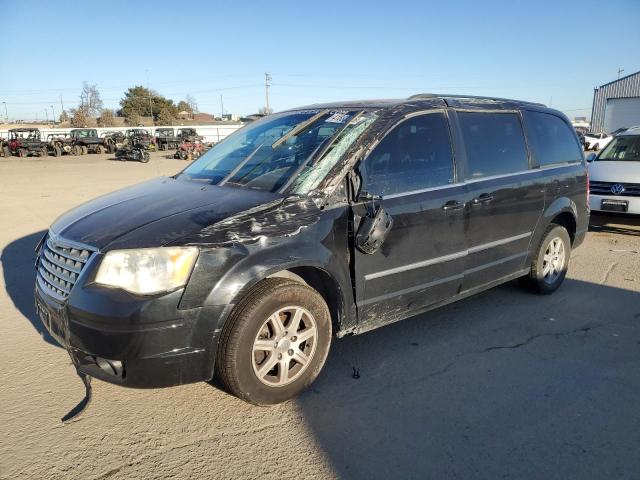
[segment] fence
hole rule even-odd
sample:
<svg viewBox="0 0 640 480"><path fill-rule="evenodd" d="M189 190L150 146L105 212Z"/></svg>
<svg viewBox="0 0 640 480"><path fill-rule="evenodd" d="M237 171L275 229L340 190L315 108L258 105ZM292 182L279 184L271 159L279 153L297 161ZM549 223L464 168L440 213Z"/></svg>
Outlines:
<svg viewBox="0 0 640 480"><path fill-rule="evenodd" d="M221 125L217 124L214 125L182 126L184 125L149 127L131 127L121 128L115 127L95 128L100 136L101 132L114 131L121 131L123 132L129 128L142 128L148 131L155 136L155 130L159 128L173 128L176 130L183 128L195 128L198 135L202 136L204 142L218 142L237 130L243 126L242 124ZM38 128L41 133L41 138L45 141L48 134L54 134L69 133L73 128ZM8 138L8 129L0 130L0 138Z"/></svg>

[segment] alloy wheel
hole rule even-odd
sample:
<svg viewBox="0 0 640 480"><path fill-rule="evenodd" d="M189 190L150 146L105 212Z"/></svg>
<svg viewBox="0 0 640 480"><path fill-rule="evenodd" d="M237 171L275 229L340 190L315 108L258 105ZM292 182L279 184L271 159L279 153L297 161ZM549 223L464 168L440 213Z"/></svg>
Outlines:
<svg viewBox="0 0 640 480"><path fill-rule="evenodd" d="M309 365L315 353L318 335L316 321L309 311L299 306L288 306L278 310L269 316L262 325L254 341L251 355L254 373L263 384L273 387L280 387L288 384L299 378Z"/></svg>

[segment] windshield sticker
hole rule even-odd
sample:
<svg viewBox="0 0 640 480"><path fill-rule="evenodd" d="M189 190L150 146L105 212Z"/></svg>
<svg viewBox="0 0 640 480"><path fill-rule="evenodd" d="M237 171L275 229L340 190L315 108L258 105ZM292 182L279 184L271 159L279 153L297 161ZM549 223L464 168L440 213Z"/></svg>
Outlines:
<svg viewBox="0 0 640 480"><path fill-rule="evenodd" d="M349 112L335 112L337 113L333 113L330 117L325 120L326 123L343 123L349 118L350 114Z"/></svg>

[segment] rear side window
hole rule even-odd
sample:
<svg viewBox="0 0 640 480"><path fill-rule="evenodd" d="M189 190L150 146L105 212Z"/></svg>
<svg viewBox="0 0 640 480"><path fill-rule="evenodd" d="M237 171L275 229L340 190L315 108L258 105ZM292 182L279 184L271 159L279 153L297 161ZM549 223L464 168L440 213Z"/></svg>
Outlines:
<svg viewBox="0 0 640 480"><path fill-rule="evenodd" d="M582 153L570 127L560 118L550 114L538 112L524 111L525 126L533 157L537 164L541 166L546 165L560 163L582 161Z"/></svg>
<svg viewBox="0 0 640 480"><path fill-rule="evenodd" d="M378 195L388 195L447 185L453 182L453 159L447 118L441 113L433 113L410 118L391 130L361 165L360 169L366 190L370 193Z"/></svg>
<svg viewBox="0 0 640 480"><path fill-rule="evenodd" d="M523 171L529 168L524 136L518 115L509 113L457 112L465 145L467 157L467 177L472 179Z"/></svg>

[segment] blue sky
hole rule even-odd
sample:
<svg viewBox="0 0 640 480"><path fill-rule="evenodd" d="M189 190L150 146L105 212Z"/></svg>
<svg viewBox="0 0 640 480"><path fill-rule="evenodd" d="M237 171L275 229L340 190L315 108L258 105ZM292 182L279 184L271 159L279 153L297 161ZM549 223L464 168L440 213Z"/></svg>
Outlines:
<svg viewBox="0 0 640 480"><path fill-rule="evenodd" d="M640 4L639 0L562 2L542 0L492 2L470 1L347 1L298 2L123 1L57 1L0 0L1 21L0 32L0 117L6 101L10 118L44 118L46 109L60 112L60 96L66 108L77 105L82 82L97 83L106 107L116 107L126 87L144 84L177 101L189 94L196 98L201 111L219 114L221 94L226 112L245 114L254 112L264 105L264 72L272 73L271 105L275 110L322 101L365 98L394 98L424 92L501 96L542 102L564 111L571 117L589 115L594 87L617 78L617 70L624 67L624 75L640 70Z"/></svg>

